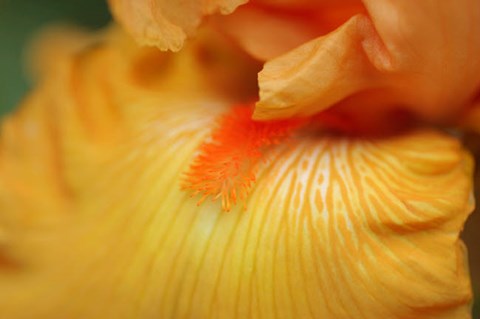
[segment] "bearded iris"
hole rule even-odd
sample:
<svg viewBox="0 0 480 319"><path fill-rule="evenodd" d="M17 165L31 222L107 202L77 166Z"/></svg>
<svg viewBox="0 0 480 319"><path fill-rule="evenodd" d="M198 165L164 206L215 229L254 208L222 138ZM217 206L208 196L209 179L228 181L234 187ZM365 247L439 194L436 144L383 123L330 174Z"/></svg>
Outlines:
<svg viewBox="0 0 480 319"><path fill-rule="evenodd" d="M46 35L37 48L39 85L17 112L4 121L2 135L1 217L4 221L0 305L5 318L305 318L469 318L471 292L463 245L457 236L472 208L472 160L457 139L429 126L424 122L444 123L452 114L459 118L478 91L476 44L468 42L467 49L452 52L436 42L413 38L406 52L402 43L369 17L413 16L406 1L403 7L384 9L352 2L348 6L296 4L280 6L253 2L240 7L230 16L216 17L177 53L162 53L155 48L141 48L116 26L96 35L77 34L76 41L62 32ZM176 51L200 23L204 14L233 12L238 2L183 2L111 1L113 12L129 31L145 43ZM244 15L263 14L258 24L259 36L263 21L277 21L267 27L296 22L300 30L283 43L272 36L256 40ZM443 65L423 63L427 45L445 49ZM428 80L436 77L445 73L445 86L433 86ZM260 93L257 97L256 77L263 60L268 60L259 78ZM458 39L463 33L458 31L442 34L441 39ZM399 125L398 109L412 113ZM254 99L259 100L254 111L247 106ZM452 53L470 57L467 63ZM450 7L431 13L435 18ZM400 40L406 31L399 27Z"/></svg>

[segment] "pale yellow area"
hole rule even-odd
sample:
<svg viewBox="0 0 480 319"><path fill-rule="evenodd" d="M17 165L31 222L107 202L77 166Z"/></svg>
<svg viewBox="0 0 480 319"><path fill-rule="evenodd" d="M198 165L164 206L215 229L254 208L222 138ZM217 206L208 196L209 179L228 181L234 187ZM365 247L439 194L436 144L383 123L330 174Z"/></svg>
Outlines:
<svg viewBox="0 0 480 319"><path fill-rule="evenodd" d="M110 7L114 16L129 32L140 43L144 45L155 46L162 50L167 50L178 51L183 45L186 39L193 34L202 21L205 16L211 15L216 13L227 14L231 12L238 6L247 2L249 0L195 0L181 1L159 0L109 0Z"/></svg>
<svg viewBox="0 0 480 319"><path fill-rule="evenodd" d="M306 132L273 149L259 174L244 211L240 206L225 214L219 201L196 205L198 199L180 190L181 180L200 143L206 140L216 120L237 99L223 93L222 86L211 80L204 60L196 52L202 43L193 43L176 56L138 48L119 31L112 29L83 48L64 51L42 77L37 89L26 99L21 109L3 121L0 150L0 317L9 319L238 318L407 319L469 318L471 293L464 248L458 234L473 207L471 188L472 162L457 140L434 130L419 130L383 139L357 139ZM250 92L234 79L228 85ZM237 57L239 65L250 64Z"/></svg>

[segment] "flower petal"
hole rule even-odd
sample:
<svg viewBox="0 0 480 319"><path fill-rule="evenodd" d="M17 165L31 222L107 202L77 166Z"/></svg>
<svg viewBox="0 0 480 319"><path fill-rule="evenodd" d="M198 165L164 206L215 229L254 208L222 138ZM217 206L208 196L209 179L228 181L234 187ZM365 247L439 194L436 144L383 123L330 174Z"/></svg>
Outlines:
<svg viewBox="0 0 480 319"><path fill-rule="evenodd" d="M259 60L266 61L274 58L322 34L326 34L346 21L354 14L364 11L362 4L357 1L342 1L341 5L334 1L328 0L314 2L308 1L255 1L239 8L232 14L227 16L220 16L215 19L218 28L236 40L244 50Z"/></svg>
<svg viewBox="0 0 480 319"><path fill-rule="evenodd" d="M442 120L458 113L461 107L470 102L480 86L480 36L480 25L480 2L471 0L445 1L440 4L436 1L386 1L364 0L368 15L356 15L343 25L329 34L307 43L292 51L268 62L259 77L260 97L255 117L260 120L312 114L350 98L350 107L367 107L371 104L407 108L430 120ZM375 95L383 95L379 101L371 102Z"/></svg>
<svg viewBox="0 0 480 319"><path fill-rule="evenodd" d="M249 0L226 0L204 1L195 0L181 1L155 0L109 0L110 7L114 16L142 45L155 46L163 50L179 51L187 37L192 35L195 30L200 24L204 16L213 14L219 12L223 14L231 13L238 6L247 2Z"/></svg>
<svg viewBox="0 0 480 319"><path fill-rule="evenodd" d="M471 160L455 139L434 131L418 131L387 139L355 139L308 134L275 149L271 160L259 171L257 183L248 200L246 212L237 207L227 214L216 201L197 206L197 199L180 190L180 180L220 114L225 112L228 101L205 84L205 76L189 49L165 61L158 55L160 71L153 76L139 60L153 58L142 50L127 55L122 41L110 35L99 45L77 52L51 70L21 111L8 118L2 126L0 197L2 256L0 263L0 307L4 318L241 318L287 317L292 318L468 318L471 293L459 232L471 208Z"/></svg>
<svg viewBox="0 0 480 319"><path fill-rule="evenodd" d="M359 25L369 26L368 19L362 16L355 16L334 32L328 35L309 42L281 56L266 63L265 67L259 75L260 99L256 106L254 118L261 120L265 120L273 118L286 118L296 116L308 116L326 109L348 96L364 88L371 83L372 68L364 55L358 53L358 43L362 37Z"/></svg>

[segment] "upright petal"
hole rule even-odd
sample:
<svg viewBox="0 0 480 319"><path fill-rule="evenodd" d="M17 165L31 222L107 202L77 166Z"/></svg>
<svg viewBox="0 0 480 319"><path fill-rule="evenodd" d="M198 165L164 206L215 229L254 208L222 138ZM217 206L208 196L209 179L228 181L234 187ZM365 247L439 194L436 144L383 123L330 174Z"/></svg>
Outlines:
<svg viewBox="0 0 480 319"><path fill-rule="evenodd" d="M329 32L342 24L354 14L365 11L361 2L356 0L336 1L329 0L315 1L279 1L257 0L240 7L233 14L226 16L219 16L213 19L218 28L236 40L244 50L253 56L263 61L270 60L306 42Z"/></svg>
<svg viewBox="0 0 480 319"><path fill-rule="evenodd" d="M364 0L367 15L361 14L354 16L342 26L328 34L305 44L284 55L268 62L259 77L260 97L255 117L259 119L267 119L313 114L340 102L346 102L352 107L389 106L406 108L430 120L443 120L460 112L460 108L471 101L480 88L480 24L480 2L473 0L451 1L415 1L411 0L391 1Z"/></svg>

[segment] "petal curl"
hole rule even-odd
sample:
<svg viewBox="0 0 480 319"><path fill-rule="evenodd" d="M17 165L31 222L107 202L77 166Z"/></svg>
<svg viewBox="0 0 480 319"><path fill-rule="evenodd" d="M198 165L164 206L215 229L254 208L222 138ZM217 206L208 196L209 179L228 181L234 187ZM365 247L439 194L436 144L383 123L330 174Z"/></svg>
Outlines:
<svg viewBox="0 0 480 319"><path fill-rule="evenodd" d="M255 116L258 120L287 117L293 114L308 115L319 111L350 98L350 107L368 107L375 95L383 95L382 99L373 103L377 105L405 107L430 120L443 120L460 112L460 108L469 103L480 87L480 25L480 2L471 0L453 1L415 1L411 0L389 1L364 0L367 15L359 14L329 34L307 43L292 51L268 62L259 77L260 97Z"/></svg>
<svg viewBox="0 0 480 319"><path fill-rule="evenodd" d="M197 0L179 1L157 0L109 0L110 7L114 16L129 32L141 45L155 46L162 50L179 51L187 37L192 35L201 22L203 17L217 13L227 14L232 12L238 6L247 2L249 0L213 0L201 1Z"/></svg>
<svg viewBox="0 0 480 319"><path fill-rule="evenodd" d="M358 54L357 49L362 36L359 30L373 30L367 18L362 16L355 16L334 32L326 36L311 41L267 63L259 75L260 99L256 106L254 118L260 120L312 115L326 109L346 97L372 84L372 69L363 54Z"/></svg>
<svg viewBox="0 0 480 319"><path fill-rule="evenodd" d="M214 122L230 102L207 86L190 50L159 66L162 71L154 76L141 67L145 51L127 54L119 37L109 37L98 45L78 52L59 63L20 111L7 119L2 125L0 208L2 226L2 257L0 264L0 308L5 318L109 318L264 318L281 316L293 318L449 318L468 318L471 295L459 232L471 208L471 160L455 139L434 131L417 131L385 140L352 139L311 134L277 149L261 171L245 212L238 208L225 215L217 202L196 206L197 200L180 190L180 180L200 144L208 135Z"/></svg>

